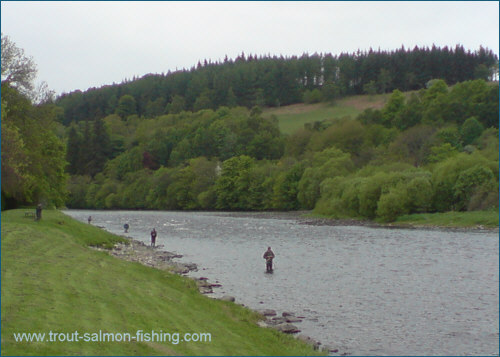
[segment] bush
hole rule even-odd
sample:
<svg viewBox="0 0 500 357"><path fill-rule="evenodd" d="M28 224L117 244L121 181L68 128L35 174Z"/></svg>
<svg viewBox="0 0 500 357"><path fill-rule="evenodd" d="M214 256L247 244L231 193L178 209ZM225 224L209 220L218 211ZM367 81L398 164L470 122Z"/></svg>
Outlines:
<svg viewBox="0 0 500 357"><path fill-rule="evenodd" d="M386 222L391 222L395 220L398 216L404 215L409 213L410 209L409 210L410 203L408 197L407 191L403 186L399 186L392 189L387 193L382 195L378 203L377 210L377 216L382 220Z"/></svg>
<svg viewBox="0 0 500 357"><path fill-rule="evenodd" d="M381 172L363 180L359 189L359 214L364 217L372 219L375 218L378 202L380 198L382 192L382 188L385 183L387 178L387 174Z"/></svg>
<svg viewBox="0 0 500 357"><path fill-rule="evenodd" d="M339 216L344 214L344 209L342 203L341 196L344 190L350 179L345 177L338 176L334 178L328 178L323 181L320 186L320 192L321 196L316 205L314 211L317 213L335 217L339 217Z"/></svg>
<svg viewBox="0 0 500 357"><path fill-rule="evenodd" d="M344 176L350 173L355 168L350 158L350 155L335 148L330 148L317 153L313 156L313 167L306 169L298 185L298 200L304 208L313 209L320 195L320 185L323 180L339 176Z"/></svg>
<svg viewBox="0 0 500 357"><path fill-rule="evenodd" d="M427 177L421 176L413 178L408 184L406 188L407 192L408 199L410 204L410 209L411 213L420 213L427 212L431 209L432 205L433 191L432 184L429 173Z"/></svg>
<svg viewBox="0 0 500 357"><path fill-rule="evenodd" d="M322 92L318 89L315 89L311 91L310 90L306 90L303 95L303 99L304 103L310 104L317 103L321 102L323 98Z"/></svg>
<svg viewBox="0 0 500 357"><path fill-rule="evenodd" d="M499 207L499 197L498 182L490 182L490 183L482 185L474 190L471 196L467 206L467 211L486 210Z"/></svg>
<svg viewBox="0 0 500 357"><path fill-rule="evenodd" d="M343 191L341 199L342 199L342 206L344 210L348 215L352 216L356 216L359 214L360 202L359 198L360 194L360 188L364 180L363 178L356 178L346 182L344 191Z"/></svg>
<svg viewBox="0 0 500 357"><path fill-rule="evenodd" d="M474 117L466 119L463 124L460 131L462 141L464 146L474 144L476 140L480 137L484 129L483 125Z"/></svg>
<svg viewBox="0 0 500 357"><path fill-rule="evenodd" d="M432 177L432 181L434 189L433 209L442 212L458 209L465 209L470 198L474 187L483 183L481 178L485 175L489 177L489 174L483 171L483 173L477 172L478 177L474 178L473 170L468 172L468 170L477 166L480 166L493 175L494 172L498 173L498 161L491 161L476 152L471 154L461 153L440 163L436 164ZM467 183L468 179L475 179L474 183ZM496 174L493 180L499 180ZM462 174L462 177L459 184L459 178Z"/></svg>
<svg viewBox="0 0 500 357"><path fill-rule="evenodd" d="M456 183L454 186L454 197L456 201L456 208L459 210L465 210L472 196L478 190L485 192L489 191L486 188L490 186L494 176L490 169L481 165L477 165L464 171L459 175Z"/></svg>

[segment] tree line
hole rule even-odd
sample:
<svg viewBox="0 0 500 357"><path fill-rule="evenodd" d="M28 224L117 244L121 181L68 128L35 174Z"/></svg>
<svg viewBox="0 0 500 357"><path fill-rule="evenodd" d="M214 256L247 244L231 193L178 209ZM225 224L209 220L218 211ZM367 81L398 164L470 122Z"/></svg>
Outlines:
<svg viewBox="0 0 500 357"><path fill-rule="evenodd" d="M125 121L115 114L103 118L113 153L98 174L75 172L70 181L68 206L77 208L100 208L214 210L282 210L313 209L319 213L342 217L358 217L390 221L402 214L498 208L498 87L482 80L466 81L450 87L442 80L433 80L423 90L404 94L397 89L390 95L385 106L380 110L368 109L355 118L337 118L309 124L290 136L280 134L275 117L265 118L259 108L229 107L163 115L149 119L130 116ZM92 145L82 143L84 151ZM74 123L71 130L79 131ZM80 124L81 130L89 130Z"/></svg>
<svg viewBox="0 0 500 357"><path fill-rule="evenodd" d="M491 50L481 47L473 52L458 44L455 48L443 47L415 47L411 49L402 48L393 51L372 50L338 54L304 54L300 56L259 56L242 54L233 60L226 57L222 62L203 61L191 68L163 74L151 74L122 83L61 95L56 103L64 109L63 123L67 125L73 121L94 120L112 114L125 118L130 115L150 118L165 114L176 114L182 111L198 111L204 109L216 109L222 106L232 107L277 106L302 102L331 101L343 96L359 94L389 93L396 89L403 91L422 89L430 79L441 78L449 85L468 80L479 79L487 80L499 75L496 69L498 58Z"/></svg>
<svg viewBox="0 0 500 357"><path fill-rule="evenodd" d="M2 78L1 87L1 195L2 209L25 204L42 203L48 205L63 206L67 197L67 181L68 175L65 170L66 162L65 152L66 144L63 138L65 129L57 120L63 110L52 103L45 101L53 95L43 86L36 88L33 82L37 71L33 59L28 56L7 37L2 34L1 57L2 61L1 74Z"/></svg>

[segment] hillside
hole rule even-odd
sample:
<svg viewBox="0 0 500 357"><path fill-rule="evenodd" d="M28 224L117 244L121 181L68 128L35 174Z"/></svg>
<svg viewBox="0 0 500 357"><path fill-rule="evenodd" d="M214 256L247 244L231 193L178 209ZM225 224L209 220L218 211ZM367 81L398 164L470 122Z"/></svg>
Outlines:
<svg viewBox="0 0 500 357"><path fill-rule="evenodd" d="M241 107L163 115L149 119L132 116L125 121L116 115L108 116L91 127L88 123L71 127L68 137L68 155L70 178L68 206L75 208L122 209L283 210L314 209L316 213L340 218L351 217L392 221L405 214L454 211L478 211L498 208L498 85L479 80L463 82L450 87L443 80L434 80L427 89L402 93L396 89L392 94L351 96L335 101L333 105L324 103L295 105L261 110L256 107L251 110Z"/></svg>
<svg viewBox="0 0 500 357"><path fill-rule="evenodd" d="M40 223L24 217L24 210L11 210L2 212L1 312L2 332L1 345L2 355L311 355L315 353L312 348L289 336L256 326L260 315L235 304L211 299L201 295L192 280L163 271L120 260L100 251L89 249L88 245L109 245L122 239L95 227L80 223L57 211L44 210ZM139 330L148 333L154 330L172 334L179 333L181 337L186 333L210 333L211 342L143 342L137 341L121 342L15 342L14 333L45 333L48 339L49 332L71 335L77 331L81 336L85 333L129 333L134 337Z"/></svg>
<svg viewBox="0 0 500 357"><path fill-rule="evenodd" d="M401 48L390 51L372 50L337 54L325 53L286 57L273 55L261 56L242 54L234 59L227 58L222 62L203 61L190 68L164 74L150 74L121 83L61 95L55 103L64 109L61 119L65 125L75 122L98 119L114 113L125 119L131 115L150 118L164 114L177 114L184 110L197 112L202 109L216 110L222 106L230 107L241 106L248 108L270 106L275 107L306 102L308 97L329 101L353 95L389 93L396 89L403 91L417 90L425 87L430 80L440 78L450 85L473 79L491 79L499 58L489 49L482 47L475 51L466 50L463 46L457 45L453 48L447 46L440 48L435 46L409 49Z"/></svg>
<svg viewBox="0 0 500 357"><path fill-rule="evenodd" d="M375 109L381 109L385 104L390 96L389 94L380 94L376 95L360 95L350 96L336 100L333 104L327 102L311 104L300 103L277 108L269 107L264 110L263 115L266 118L270 118L273 114L278 119L280 131L285 134L291 134L299 129L303 128L304 124L336 118L350 117L353 119L366 109L370 108Z"/></svg>

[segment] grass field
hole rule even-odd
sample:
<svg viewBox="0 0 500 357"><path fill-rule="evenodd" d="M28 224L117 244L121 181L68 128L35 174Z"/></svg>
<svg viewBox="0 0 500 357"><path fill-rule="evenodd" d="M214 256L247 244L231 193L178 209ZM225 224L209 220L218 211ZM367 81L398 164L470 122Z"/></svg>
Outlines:
<svg viewBox="0 0 500 357"><path fill-rule="evenodd" d="M498 210L493 210L491 211L482 211L460 212L451 212L427 214L413 214L399 217L395 223L409 224L415 226L427 226L450 227L475 227L482 226L486 228L494 228L499 226L499 214Z"/></svg>
<svg viewBox="0 0 500 357"><path fill-rule="evenodd" d="M121 239L93 226L78 222L57 211L44 210L40 223L24 217L24 210L2 211L1 312L1 355L310 355L316 353L310 346L302 343L290 336L256 326L259 315L236 304L208 298L200 294L192 280L166 272L117 259L104 252L89 249L88 245L110 245ZM85 333L129 333L134 337L138 330L180 334L181 338L186 333L210 333L211 342L148 342L142 341L120 342L15 342L14 333L59 333L66 333L68 337L77 330L81 337Z"/></svg>
<svg viewBox="0 0 500 357"><path fill-rule="evenodd" d="M383 107L387 100L390 94L382 94L378 95L362 95L352 96L337 100L334 104L327 103L307 104L295 104L278 108L269 108L264 111L264 116L268 117L274 114L278 118L280 130L286 134L290 134L303 127L305 123L320 121L327 119L340 118L349 116L354 119L359 114L367 108L374 108L379 109Z"/></svg>

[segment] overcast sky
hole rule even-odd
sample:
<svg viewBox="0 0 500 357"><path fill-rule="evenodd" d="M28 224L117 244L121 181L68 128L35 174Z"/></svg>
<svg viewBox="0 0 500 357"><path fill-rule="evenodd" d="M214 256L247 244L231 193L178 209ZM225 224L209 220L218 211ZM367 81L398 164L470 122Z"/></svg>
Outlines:
<svg viewBox="0 0 500 357"><path fill-rule="evenodd" d="M169 70L188 68L205 59L219 60L227 56L233 59L242 52L246 54L297 55L317 52L337 54L370 49L394 50L401 47L412 48L416 46L454 46L460 42L466 49L477 50L481 44L499 54L499 3L495 1L487 2L436 1L416 2L295 2L144 2L95 1L87 2L1 1L1 31L33 58L38 68L38 81L45 81L57 94L115 83L149 73L165 73Z"/></svg>

